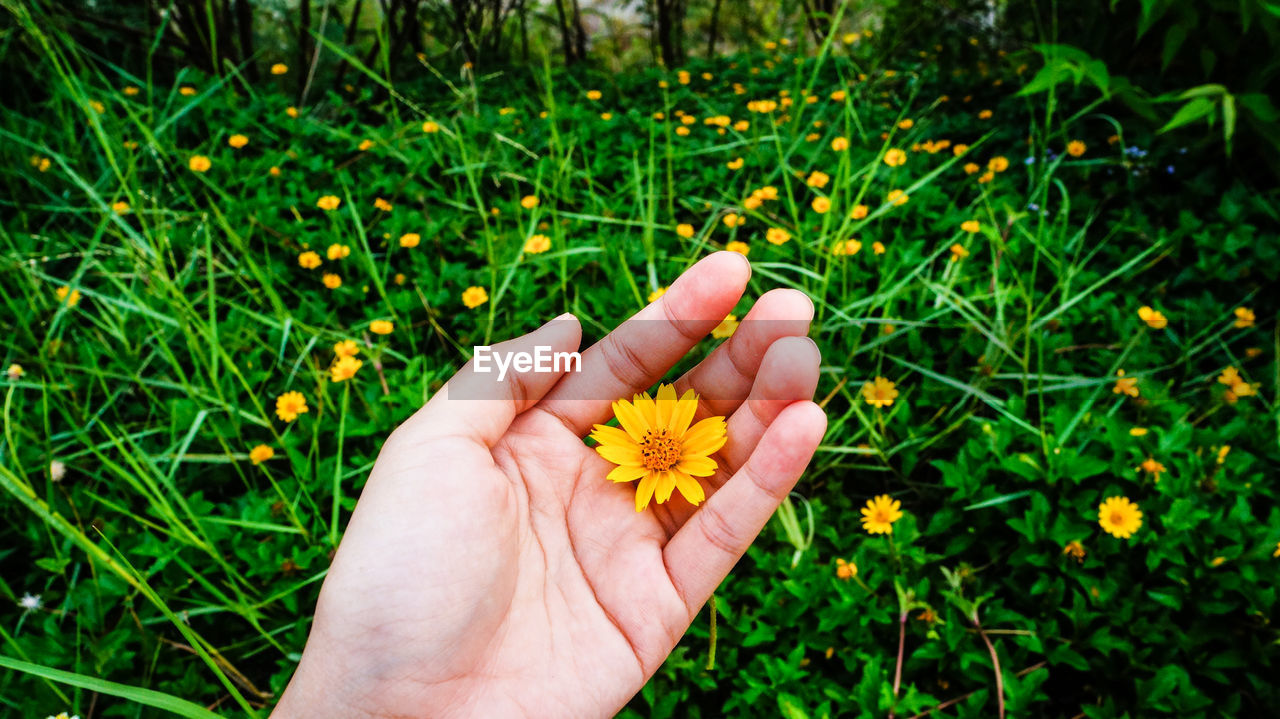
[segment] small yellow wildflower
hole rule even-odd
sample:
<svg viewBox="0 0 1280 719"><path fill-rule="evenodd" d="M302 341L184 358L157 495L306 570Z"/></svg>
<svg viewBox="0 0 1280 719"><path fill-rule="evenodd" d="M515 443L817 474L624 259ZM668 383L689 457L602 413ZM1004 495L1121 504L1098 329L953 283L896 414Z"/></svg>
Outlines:
<svg viewBox="0 0 1280 719"><path fill-rule="evenodd" d="M392 210L393 208L392 204L386 200L380 197L375 199L374 207L381 211L388 212Z"/></svg>
<svg viewBox="0 0 1280 719"><path fill-rule="evenodd" d="M228 145L233 148L238 149L242 148L248 144L249 139L246 135L240 134L234 134L229 137L228 141Z"/></svg>
<svg viewBox="0 0 1280 719"><path fill-rule="evenodd" d="M55 291L55 295L59 302L64 303L69 307L73 307L77 305L81 298L81 292L77 289L72 289L67 286L60 286Z"/></svg>
<svg viewBox="0 0 1280 719"><path fill-rule="evenodd" d="M847 150L849 146L849 140L844 137L835 137L830 144L832 150L837 152Z"/></svg>
<svg viewBox="0 0 1280 719"><path fill-rule="evenodd" d="M848 562L842 558L836 558L836 577L842 580L847 581L857 576L858 570L856 563Z"/></svg>
<svg viewBox="0 0 1280 719"><path fill-rule="evenodd" d="M290 391L282 394L277 398L276 405L276 413L278 418L286 422L291 422L297 419L299 415L307 412L309 408L303 395L297 391Z"/></svg>
<svg viewBox="0 0 1280 719"><path fill-rule="evenodd" d="M791 239L790 233L784 229L775 227L767 229L766 240L770 243L776 245L783 245Z"/></svg>
<svg viewBox="0 0 1280 719"><path fill-rule="evenodd" d="M1164 465L1151 457L1149 457L1141 463L1136 471L1141 471L1152 477L1153 481L1159 482L1162 474L1167 471Z"/></svg>
<svg viewBox="0 0 1280 719"><path fill-rule="evenodd" d="M602 96L601 92L595 89L587 91L586 96L589 100L596 101L600 100Z"/></svg>
<svg viewBox="0 0 1280 719"><path fill-rule="evenodd" d="M835 244L832 250L833 254L839 256L851 256L856 254L862 249L862 243L856 239L849 239Z"/></svg>
<svg viewBox="0 0 1280 719"><path fill-rule="evenodd" d="M209 170L211 166L211 162L208 157L200 155L195 155L190 158L188 164L190 170L199 173L203 173Z"/></svg>
<svg viewBox="0 0 1280 719"><path fill-rule="evenodd" d="M337 243L333 243L327 249L327 258L332 261L343 259L349 256L351 251L349 246Z"/></svg>
<svg viewBox="0 0 1280 719"><path fill-rule="evenodd" d="M993 112L988 109L984 109L978 113L978 119L984 120L989 119L993 116Z"/></svg>
<svg viewBox="0 0 1280 719"><path fill-rule="evenodd" d="M878 241L874 241L872 245L873 253L876 255L881 255L885 254L887 250L885 246L882 242Z"/></svg>
<svg viewBox="0 0 1280 719"><path fill-rule="evenodd" d="M886 197L886 200L896 206L901 206L909 201L909 197L902 189L894 189L889 192Z"/></svg>
<svg viewBox="0 0 1280 719"><path fill-rule="evenodd" d="M179 90L180 95L189 97L197 94L196 88L189 86L181 86Z"/></svg>
<svg viewBox="0 0 1280 719"><path fill-rule="evenodd" d="M1066 150L1068 155L1072 157L1080 157L1086 152L1086 146L1084 142L1079 140L1073 140L1068 143Z"/></svg>
<svg viewBox="0 0 1280 719"><path fill-rule="evenodd" d="M484 288L476 286L472 286L463 291L461 298L464 305L469 309L473 309L487 302L489 298L487 292Z"/></svg>
<svg viewBox="0 0 1280 719"><path fill-rule="evenodd" d="M826 197L817 197L811 202L811 207L817 214L825 214L830 210L831 204L830 199Z"/></svg>
<svg viewBox="0 0 1280 719"><path fill-rule="evenodd" d="M900 510L901 502L892 498L888 495L879 495L868 501L865 507L860 509L862 526L870 534L892 534L892 525L904 515Z"/></svg>
<svg viewBox="0 0 1280 719"><path fill-rule="evenodd" d="M665 287L660 287L651 292L647 297L647 302L651 303L662 297L666 292L668 288L664 286Z"/></svg>
<svg viewBox="0 0 1280 719"><path fill-rule="evenodd" d="M532 209L538 206L540 201L538 197L533 195L529 195L523 197L520 201L521 206L526 209Z"/></svg>
<svg viewBox="0 0 1280 719"><path fill-rule="evenodd" d="M337 289L342 286L342 281L339 275L332 273L324 273L322 277L322 281L326 288L332 290Z"/></svg>
<svg viewBox="0 0 1280 719"><path fill-rule="evenodd" d="M299 266L305 269L314 269L320 266L322 261L319 255L313 251L305 251L298 256L298 262Z"/></svg>
<svg viewBox="0 0 1280 719"><path fill-rule="evenodd" d="M363 139L359 144L356 149L361 152L365 152L373 147L374 143L371 139Z"/></svg>
<svg viewBox="0 0 1280 719"><path fill-rule="evenodd" d="M342 340L334 344L333 351L337 357L355 357L359 352L359 346L354 340L349 339Z"/></svg>
<svg viewBox="0 0 1280 719"><path fill-rule="evenodd" d="M392 321L379 319L371 322L369 326L370 331L378 335L390 335L394 330L394 325Z"/></svg>
<svg viewBox="0 0 1280 719"><path fill-rule="evenodd" d="M731 170L737 170L741 169L744 165L744 158L738 157L726 163L726 167Z"/></svg>
<svg viewBox="0 0 1280 719"><path fill-rule="evenodd" d="M1139 317L1150 327L1154 329L1162 329L1166 327L1168 323L1167 318L1160 312L1148 306L1139 307L1138 313Z"/></svg>
<svg viewBox="0 0 1280 719"><path fill-rule="evenodd" d="M439 132L440 128L439 124L433 121L428 120L423 123L422 128L423 133L432 134Z"/></svg>
<svg viewBox="0 0 1280 719"><path fill-rule="evenodd" d="M1086 551L1081 542L1077 540L1073 540L1063 547L1062 554L1071 556L1079 563L1083 562L1086 555Z"/></svg>
<svg viewBox="0 0 1280 719"><path fill-rule="evenodd" d="M276 63L271 66L270 71L272 75L282 75L288 72L288 66L282 63Z"/></svg>
<svg viewBox="0 0 1280 719"><path fill-rule="evenodd" d="M16 381L25 375L25 370L20 364L14 363L7 368L6 373L7 378L11 381Z"/></svg>
<svg viewBox="0 0 1280 719"><path fill-rule="evenodd" d="M548 236L541 234L533 234L526 242L523 249L524 252L530 254L539 254L545 252L550 249L551 241Z"/></svg>
<svg viewBox="0 0 1280 719"><path fill-rule="evenodd" d="M950 261L958 261L968 257L970 253L968 251L964 246L958 243L954 243L950 248L951 254Z"/></svg>
<svg viewBox="0 0 1280 719"><path fill-rule="evenodd" d="M420 242L420 235L417 233L405 233L398 240L400 247L405 248L412 248L418 246Z"/></svg>
<svg viewBox="0 0 1280 719"><path fill-rule="evenodd" d="M862 392L865 402L876 408L883 408L891 406L899 394L894 382L878 375L874 380L864 383Z"/></svg>
<svg viewBox="0 0 1280 719"><path fill-rule="evenodd" d="M677 225L676 230L677 235L683 238L690 238L694 236L695 230L691 224L683 223Z"/></svg>
<svg viewBox="0 0 1280 719"><path fill-rule="evenodd" d="M748 256L750 248L747 243L739 241L731 241L725 244L725 250L738 253L744 256Z"/></svg>
<svg viewBox="0 0 1280 719"><path fill-rule="evenodd" d="M885 154L883 160L885 164L891 167L897 167L905 164L907 157L906 153L902 150L897 148L890 148Z"/></svg>
<svg viewBox="0 0 1280 719"><path fill-rule="evenodd" d="M1102 529L1118 538L1127 539L1142 526L1141 519L1143 515L1138 506L1130 501L1127 497L1117 496L1106 498L1099 508L1099 523Z"/></svg>
<svg viewBox="0 0 1280 719"><path fill-rule="evenodd" d="M864 204L859 204L854 206L850 213L850 219L858 220L866 218L869 212L869 207Z"/></svg>
<svg viewBox="0 0 1280 719"><path fill-rule="evenodd" d="M1232 325L1237 329L1247 328L1253 326L1256 319L1255 313L1250 308L1242 307L1238 307L1234 309L1235 320Z"/></svg>
<svg viewBox="0 0 1280 719"><path fill-rule="evenodd" d="M351 356L341 356L336 359L334 363L330 366L331 380L334 382L341 382L353 378L362 365L362 361Z"/></svg>
<svg viewBox="0 0 1280 719"><path fill-rule="evenodd" d="M979 232L981 228L980 223L976 220L968 220L961 223L961 230L967 233L972 234Z"/></svg>
<svg viewBox="0 0 1280 719"><path fill-rule="evenodd" d="M1150 432L1148 429L1141 427L1135 427L1130 428L1129 432L1130 436L1137 437L1141 437L1146 435Z"/></svg>
<svg viewBox="0 0 1280 719"><path fill-rule="evenodd" d="M251 449L248 456L253 465L257 465L272 458L275 454L273 448L264 444L259 444Z"/></svg>
<svg viewBox="0 0 1280 719"><path fill-rule="evenodd" d="M829 175L823 172L814 170L806 179L806 183L809 187L821 189L825 187L829 181Z"/></svg>
<svg viewBox="0 0 1280 719"><path fill-rule="evenodd" d="M129 202L121 200L114 203L111 206L112 211L118 214L127 214L130 210Z"/></svg>
<svg viewBox="0 0 1280 719"><path fill-rule="evenodd" d="M1138 386L1138 379L1131 377L1124 377L1125 372L1122 368L1116 372L1118 378L1113 388L1113 393L1127 395L1131 397L1138 397L1140 393Z"/></svg>
<svg viewBox="0 0 1280 719"><path fill-rule="evenodd" d="M1007 158L1003 156L997 156L990 159L987 166L992 172L999 173L1007 170L1009 166L1009 162Z"/></svg>
<svg viewBox="0 0 1280 719"><path fill-rule="evenodd" d="M732 336L740 324L735 314L728 314L712 331L712 337L716 339L723 339Z"/></svg>
<svg viewBox="0 0 1280 719"><path fill-rule="evenodd" d="M731 213L726 215L725 215L722 221L725 226L732 228L741 224L745 220L742 216L735 213Z"/></svg>
<svg viewBox="0 0 1280 719"><path fill-rule="evenodd" d="M316 203L316 207L325 211L331 211L337 209L342 201L335 195L326 195L319 198Z"/></svg>

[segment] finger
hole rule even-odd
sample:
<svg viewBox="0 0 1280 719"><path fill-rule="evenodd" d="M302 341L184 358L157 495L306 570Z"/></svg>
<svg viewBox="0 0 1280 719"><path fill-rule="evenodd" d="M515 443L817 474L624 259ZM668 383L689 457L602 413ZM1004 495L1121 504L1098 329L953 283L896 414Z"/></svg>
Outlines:
<svg viewBox="0 0 1280 719"><path fill-rule="evenodd" d="M727 420L727 442L716 455L718 470L710 476L697 479L703 486L706 495L710 497L737 471L748 458L777 416L788 406L798 401L811 399L816 389L819 373L820 353L815 343L807 337L786 337L775 341L764 355L749 396ZM696 512L697 507L683 500L674 499L665 506L670 516L664 525L672 535Z"/></svg>
<svg viewBox="0 0 1280 719"><path fill-rule="evenodd" d="M576 317L567 313L552 320L533 332L477 351L476 356L460 369L426 405L405 422L403 430L430 433L436 436L465 436L491 446L504 434L516 416L541 400L572 365L555 354L576 352L581 342L581 327ZM520 361L521 356L528 357L534 364Z"/></svg>
<svg viewBox="0 0 1280 719"><path fill-rule="evenodd" d="M729 340L719 346L705 359L676 382L677 396L691 388L699 394L700 408L708 416L728 416L734 412L751 391L766 351L778 340L784 337L801 337L807 335L814 310L813 303L804 293L789 289L777 289L766 293L758 299Z"/></svg>
<svg viewBox="0 0 1280 719"><path fill-rule="evenodd" d="M817 405L808 400L791 404L777 416L740 470L689 519L664 548L664 558L672 583L692 618L746 550L798 480L825 432L826 417Z"/></svg>
<svg viewBox="0 0 1280 719"><path fill-rule="evenodd" d="M750 276L750 264L739 253L717 252L700 261L680 276L663 296L640 311L582 354L582 371L570 374L551 391L538 407L557 417L578 436L584 436L592 425L607 420L612 402L646 389L658 380L698 342L729 314L740 298Z"/></svg>

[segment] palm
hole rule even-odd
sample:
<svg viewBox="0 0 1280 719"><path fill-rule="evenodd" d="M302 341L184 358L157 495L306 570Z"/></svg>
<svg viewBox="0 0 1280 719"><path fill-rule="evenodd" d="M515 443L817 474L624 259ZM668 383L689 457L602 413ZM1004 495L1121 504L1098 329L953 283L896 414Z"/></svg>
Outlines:
<svg viewBox="0 0 1280 719"><path fill-rule="evenodd" d="M603 479L612 466L581 440L591 423L607 419L607 403L579 399L584 382L603 392L602 383L621 382L636 391L655 381L648 369L619 367L606 346L612 337L584 353L582 374L522 381L507 414L484 410L482 402L454 401L454 412L474 415L474 424L443 421L430 404L389 438L371 475L326 581L310 643L345 653L338 666L321 666L310 674L363 678L353 693L367 694L353 703L398 716L457 714L488 716L603 716L621 707L666 658L708 596L793 483L796 476L768 478L780 472L798 475L822 432L813 404L791 409L796 394L811 395L817 367L798 370L784 353L755 351L754 367L732 386L715 387L724 396L699 412L731 413L750 394L754 407L730 416L730 441L716 458L724 471L706 483L709 499L699 510L680 498L638 514L634 509L633 483L613 484ZM721 378L730 351L726 344L680 382L704 393ZM769 347L782 339L774 329L748 330L732 342ZM794 299L773 298L772 311L795 312ZM750 458L753 469L739 482L725 483ZM768 457L751 454L770 428ZM576 337L551 337L551 344L576 344ZM460 372L443 395L470 379ZM795 415L791 422L770 422L786 411ZM719 301L731 308L741 289ZM753 311L771 311L765 297Z"/></svg>

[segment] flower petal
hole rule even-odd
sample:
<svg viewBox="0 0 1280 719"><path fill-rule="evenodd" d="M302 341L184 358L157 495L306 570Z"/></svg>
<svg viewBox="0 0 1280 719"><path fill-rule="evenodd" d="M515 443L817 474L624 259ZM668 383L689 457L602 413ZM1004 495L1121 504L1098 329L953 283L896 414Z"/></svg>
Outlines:
<svg viewBox="0 0 1280 719"><path fill-rule="evenodd" d="M655 492L655 500L660 504L667 502L675 489L675 480L672 472L666 471L657 473Z"/></svg>
<svg viewBox="0 0 1280 719"><path fill-rule="evenodd" d="M670 423L672 435L678 438L683 436L688 429L696 413L698 406L696 393L691 389L686 391L678 401Z"/></svg>
<svg viewBox="0 0 1280 719"><path fill-rule="evenodd" d="M656 422L655 427L659 429L671 427L671 419L676 409L677 397L673 385L661 384L658 389L656 400Z"/></svg>
<svg viewBox="0 0 1280 719"><path fill-rule="evenodd" d="M724 417L711 417L702 420L692 426L685 435L682 442L684 455L709 455L717 451L725 444L727 427Z"/></svg>
<svg viewBox="0 0 1280 719"><path fill-rule="evenodd" d="M615 415L618 419L620 424L633 441L638 442L642 441L646 432L652 427L651 423L647 422L643 414L637 406L625 400L620 400L613 403L612 407Z"/></svg>
<svg viewBox="0 0 1280 719"><path fill-rule="evenodd" d="M657 473L649 473L643 477L637 487L635 500L636 512L642 512L647 507L653 494L657 480Z"/></svg>
<svg viewBox="0 0 1280 719"><path fill-rule="evenodd" d="M683 456L676 468L679 472L686 473L690 475L704 477L713 475L716 471L718 466L715 460L705 456Z"/></svg>
<svg viewBox="0 0 1280 719"><path fill-rule="evenodd" d="M616 427L598 424L593 426L593 430L589 437L598 443L603 445L626 446L633 446L637 444L635 440L625 431Z"/></svg>
<svg viewBox="0 0 1280 719"><path fill-rule="evenodd" d="M607 479L614 482L627 482L642 478L650 471L642 466L620 465L609 472Z"/></svg>
<svg viewBox="0 0 1280 719"><path fill-rule="evenodd" d="M684 472L678 469L672 472L675 482L677 488L684 497L690 504L697 505L705 499L705 493L700 483L695 479Z"/></svg>
<svg viewBox="0 0 1280 719"><path fill-rule="evenodd" d="M630 466L643 466L643 460L638 445L624 446L601 444L594 449L605 459L615 464Z"/></svg>

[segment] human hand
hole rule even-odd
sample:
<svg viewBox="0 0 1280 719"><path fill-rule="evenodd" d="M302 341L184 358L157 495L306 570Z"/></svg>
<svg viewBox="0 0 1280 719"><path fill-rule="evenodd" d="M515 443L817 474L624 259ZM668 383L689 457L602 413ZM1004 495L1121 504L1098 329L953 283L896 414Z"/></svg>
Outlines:
<svg viewBox="0 0 1280 719"><path fill-rule="evenodd" d="M772 290L757 301L736 333L675 384L679 393L690 387L702 395L697 417L725 415L729 440L716 455L721 470L702 481L708 499L696 508L678 496L637 514L633 484L605 481L612 466L582 441L593 425L611 418L610 401L647 390L730 312L745 290L751 268L741 255L724 252L705 258L679 277L667 293L582 354L581 371L564 374L524 372L497 383L468 363L425 406L387 438L323 585L307 647L275 714L280 717L613 716L661 665L707 600L795 484L825 432L825 415L810 399L817 385L819 352L805 335L814 310L810 299L793 290ZM536 345L562 352L577 350L582 331L570 315L494 348L495 352L531 351Z"/></svg>

